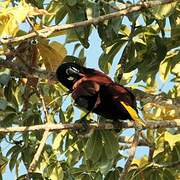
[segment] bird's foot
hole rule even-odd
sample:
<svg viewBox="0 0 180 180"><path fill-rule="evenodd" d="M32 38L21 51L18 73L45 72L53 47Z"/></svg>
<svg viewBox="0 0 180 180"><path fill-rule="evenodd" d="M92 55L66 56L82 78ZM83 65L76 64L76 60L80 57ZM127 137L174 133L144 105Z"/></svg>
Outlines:
<svg viewBox="0 0 180 180"><path fill-rule="evenodd" d="M80 119L80 121L82 124L84 130L87 131L89 128L89 124L88 124L86 119L82 118L84 119Z"/></svg>
<svg viewBox="0 0 180 180"><path fill-rule="evenodd" d="M82 128L77 129L73 129L74 132L80 134L78 133L83 134L88 133L88 132L90 128L89 129L89 124L88 124L86 119L84 118L82 118L78 120L74 123L81 123L82 124Z"/></svg>

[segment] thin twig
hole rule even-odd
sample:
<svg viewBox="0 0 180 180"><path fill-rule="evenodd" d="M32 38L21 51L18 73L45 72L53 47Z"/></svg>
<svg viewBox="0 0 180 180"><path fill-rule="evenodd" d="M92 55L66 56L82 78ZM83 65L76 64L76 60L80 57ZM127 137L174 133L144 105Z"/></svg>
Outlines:
<svg viewBox="0 0 180 180"><path fill-rule="evenodd" d="M94 18L89 19L89 20L73 23L72 24L58 25L50 27L47 27L43 29L36 31L43 36L44 33L46 36L47 37L53 33L53 32L57 32L75 28L87 26L93 24L95 25L106 20L110 20L110 19L119 17L125 15L135 12L150 8L158 6L164 4L173 3L171 2L175 2L178 0L158 0L160 1L155 1L141 2L138 4L134 4L126 9L124 9L120 11L108 14ZM20 36L19 37L3 39L0 41L0 45L5 44L19 42L30 38L35 37L38 35L34 32L33 32L26 35Z"/></svg>
<svg viewBox="0 0 180 180"><path fill-rule="evenodd" d="M50 123L49 113L48 113L45 103L42 93L41 88L40 90L40 86L39 89L38 87L36 93L39 98L41 101L43 109L45 115L46 123Z"/></svg>
<svg viewBox="0 0 180 180"><path fill-rule="evenodd" d="M133 137L121 136L118 138L121 143L132 144L133 142ZM139 141L138 145L141 146L148 146L147 142L142 139L139 139Z"/></svg>
<svg viewBox="0 0 180 180"><path fill-rule="evenodd" d="M139 129L136 129L135 133L131 147L129 151L129 156L127 160L122 173L120 177L120 180L125 180L125 178L128 172L132 162L134 158L136 149L139 141L140 131Z"/></svg>
<svg viewBox="0 0 180 180"><path fill-rule="evenodd" d="M39 35L38 31L34 28L34 26L31 21L29 17L27 15L26 19L29 24L34 32L37 34L35 35Z"/></svg>

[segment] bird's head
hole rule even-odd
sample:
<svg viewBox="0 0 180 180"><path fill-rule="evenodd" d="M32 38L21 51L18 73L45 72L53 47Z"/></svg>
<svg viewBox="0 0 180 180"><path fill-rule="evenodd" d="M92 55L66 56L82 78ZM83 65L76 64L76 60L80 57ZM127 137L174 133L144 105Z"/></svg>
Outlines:
<svg viewBox="0 0 180 180"><path fill-rule="evenodd" d="M83 77L83 74L85 74L85 70L86 68L79 65L75 63L73 63L67 62L69 63L64 63L59 66L56 72L56 76L59 82L60 82L66 87L70 90L72 90L73 84L82 77Z"/></svg>

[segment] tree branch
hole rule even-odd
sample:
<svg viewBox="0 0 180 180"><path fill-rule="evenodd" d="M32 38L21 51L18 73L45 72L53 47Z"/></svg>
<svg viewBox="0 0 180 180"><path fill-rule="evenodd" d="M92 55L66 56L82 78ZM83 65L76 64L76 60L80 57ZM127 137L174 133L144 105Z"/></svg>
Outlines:
<svg viewBox="0 0 180 180"><path fill-rule="evenodd" d="M125 178L128 172L132 162L134 158L136 149L139 141L140 131L141 130L137 129L136 130L133 140L131 147L129 151L129 156L127 160L122 173L120 177L120 180L125 180Z"/></svg>
<svg viewBox="0 0 180 180"><path fill-rule="evenodd" d="M45 145L47 139L50 133L49 130L46 130L43 135L43 137L37 150L36 154L35 154L33 159L28 169L28 173L30 173L34 171L36 167L42 152Z"/></svg>
<svg viewBox="0 0 180 180"><path fill-rule="evenodd" d="M180 161L174 161L176 162L171 162L166 164L162 164L152 163L152 167L153 166L160 168L175 168L180 167Z"/></svg>
<svg viewBox="0 0 180 180"><path fill-rule="evenodd" d="M133 137L121 136L119 137L118 138L120 142L121 143L132 144L133 142ZM138 145L141 146L148 146L148 143L142 139L139 139L139 141Z"/></svg>
<svg viewBox="0 0 180 180"><path fill-rule="evenodd" d="M43 137L37 150L36 154L35 154L33 159L28 169L28 173L30 173L34 171L37 165L37 163L39 160L41 154L45 145L47 139L50 133L48 128L47 131L46 129L43 135ZM36 92L38 96L41 101L43 108L44 113L46 121L46 125L48 125L50 122L49 116L44 100L41 89L39 88L38 87Z"/></svg>
<svg viewBox="0 0 180 180"><path fill-rule="evenodd" d="M73 23L72 24L58 25L50 27L47 27L36 32L29 33L29 34L18 37L12 38L3 39L0 41L0 45L5 44L19 42L33 37L37 37L37 32L40 36L45 37L47 37L51 35L54 32L58 32L70 29L87 26L93 24L95 25L106 20L111 20L109 19L115 18L135 12L146 9L154 7L165 4L171 3L176 1L178 0L158 0L160 1L155 1L141 2L138 4L134 4L131 6L125 9L119 11L94 18L85 21Z"/></svg>
<svg viewBox="0 0 180 180"><path fill-rule="evenodd" d="M53 124L47 123L49 124L38 125L30 126L18 127L14 127L0 128L0 134L4 133L21 132L33 131L46 130L52 131L59 130L75 129L79 129L83 128L82 124L81 123L77 123L71 124L72 123L62 124L63 123L57 124ZM115 123L117 124L107 123L90 123L89 126L90 128L99 129L113 129L130 128L134 128L134 122L130 122L123 121L125 122ZM169 128L180 127L180 119L175 119L177 120L165 121L146 121L146 125L145 128L153 128L151 129L158 128Z"/></svg>

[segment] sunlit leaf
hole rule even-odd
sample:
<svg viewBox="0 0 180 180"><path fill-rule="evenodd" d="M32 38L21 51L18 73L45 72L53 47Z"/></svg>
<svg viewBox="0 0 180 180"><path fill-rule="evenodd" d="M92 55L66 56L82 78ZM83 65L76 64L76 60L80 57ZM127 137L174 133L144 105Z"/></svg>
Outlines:
<svg viewBox="0 0 180 180"><path fill-rule="evenodd" d="M57 42L52 42L48 45L49 44L38 44L37 47L44 63L47 69L53 71L55 71L59 65L63 62L64 57L66 56L67 52L64 46L61 44Z"/></svg>
<svg viewBox="0 0 180 180"><path fill-rule="evenodd" d="M162 19L170 15L174 9L177 3L178 2L173 2L175 3L171 3L163 5L157 6L159 7L154 8L151 10L154 16L158 19Z"/></svg>
<svg viewBox="0 0 180 180"><path fill-rule="evenodd" d="M164 140L168 142L170 146L170 147L172 151L176 143L180 141L180 134L174 135L166 131L164 136Z"/></svg>

